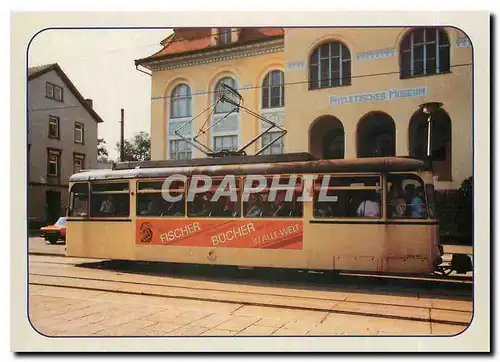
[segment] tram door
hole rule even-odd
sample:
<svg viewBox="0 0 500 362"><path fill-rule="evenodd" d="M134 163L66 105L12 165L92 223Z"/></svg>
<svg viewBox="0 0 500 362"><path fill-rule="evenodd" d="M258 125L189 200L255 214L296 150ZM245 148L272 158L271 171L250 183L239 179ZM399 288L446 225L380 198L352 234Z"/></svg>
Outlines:
<svg viewBox="0 0 500 362"><path fill-rule="evenodd" d="M385 239L383 220L383 198L382 175L377 174L353 175L320 175L316 181L314 189L313 213L309 228L311 237L314 241L314 248L323 267L343 270L377 271L381 268Z"/></svg>

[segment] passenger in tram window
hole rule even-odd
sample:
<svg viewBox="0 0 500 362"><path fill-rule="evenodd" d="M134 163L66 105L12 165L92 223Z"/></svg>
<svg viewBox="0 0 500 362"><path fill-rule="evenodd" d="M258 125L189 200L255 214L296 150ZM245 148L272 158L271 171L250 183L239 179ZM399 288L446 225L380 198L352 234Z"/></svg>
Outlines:
<svg viewBox="0 0 500 362"><path fill-rule="evenodd" d="M363 192L364 199L365 200L361 202L357 210L357 215L361 217L380 217L380 207L379 202L375 201L377 196L372 192Z"/></svg>
<svg viewBox="0 0 500 362"><path fill-rule="evenodd" d="M224 207L222 211L223 216L233 217L237 217L239 216L239 212L236 208L235 206L236 206L235 202L231 201L230 197L226 196L224 199Z"/></svg>
<svg viewBox="0 0 500 362"><path fill-rule="evenodd" d="M108 195L105 200L101 203L100 211L102 214L109 215L113 215L115 212L115 210L112 197L110 196L112 195Z"/></svg>
<svg viewBox="0 0 500 362"><path fill-rule="evenodd" d="M411 203L411 217L414 218L422 218L426 216L425 210L424 195L423 188L419 186L416 190L415 195L412 200Z"/></svg>
<svg viewBox="0 0 500 362"><path fill-rule="evenodd" d="M141 208L140 215L145 216L150 216L154 214L153 209L153 201L150 199L143 203L143 207Z"/></svg>
<svg viewBox="0 0 500 362"><path fill-rule="evenodd" d="M165 212L160 215L162 216L184 216L184 200L182 199L179 201L175 202L171 202ZM173 196L178 196L176 195L175 195Z"/></svg>
<svg viewBox="0 0 500 362"><path fill-rule="evenodd" d="M234 204L235 203L231 202L230 197L226 196L222 196L224 197L220 197L218 201L211 202L210 205L210 216L219 217L230 217L234 216Z"/></svg>
<svg viewBox="0 0 500 362"><path fill-rule="evenodd" d="M212 195L210 194L206 194L208 202L209 213L208 216L216 217L225 216L223 215L224 203L224 198L220 197L217 201L213 201L212 199Z"/></svg>
<svg viewBox="0 0 500 362"><path fill-rule="evenodd" d="M410 183L404 187L404 198L407 205L410 205L415 195L415 185Z"/></svg>
<svg viewBox="0 0 500 362"><path fill-rule="evenodd" d="M208 205L209 199L207 195L206 194L202 196L198 194L197 194L191 204L191 211L190 216L208 216L209 214L209 209Z"/></svg>
<svg viewBox="0 0 500 362"><path fill-rule="evenodd" d="M333 212L329 204L325 202L321 202L323 203L319 203L317 208L314 213L314 216L325 218L330 218L333 216Z"/></svg>
<svg viewBox="0 0 500 362"><path fill-rule="evenodd" d="M394 218L400 218L405 216L406 208L406 202L404 196L403 198L403 193L400 186L400 183L394 182L391 186L389 193L390 216Z"/></svg>
<svg viewBox="0 0 500 362"><path fill-rule="evenodd" d="M290 216L291 212L289 205L285 202L286 192L287 191L279 191L276 196L276 197L273 210L274 210L272 216L279 216L281 217Z"/></svg>
<svg viewBox="0 0 500 362"><path fill-rule="evenodd" d="M263 211L262 208L262 200L260 195L251 194L248 201L246 215L248 217L257 217L261 216Z"/></svg>

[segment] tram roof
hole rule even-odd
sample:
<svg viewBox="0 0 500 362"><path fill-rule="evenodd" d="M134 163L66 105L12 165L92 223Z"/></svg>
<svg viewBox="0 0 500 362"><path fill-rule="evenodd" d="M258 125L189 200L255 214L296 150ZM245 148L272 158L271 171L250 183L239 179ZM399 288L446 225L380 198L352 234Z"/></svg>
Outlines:
<svg viewBox="0 0 500 362"><path fill-rule="evenodd" d="M243 163L236 164L220 162L214 164L209 162L205 165L196 163L190 166L184 166L185 163L179 163L171 162L171 166L153 167L149 162L150 167L141 167L140 163L134 168L125 168L86 170L70 176L70 182L86 181L165 177L178 174L189 176L199 174L213 176L259 174L285 174L330 173L375 172L429 171L427 163L422 160L400 157L374 157L372 158L364 158L333 160L316 160L271 162ZM240 158L242 162L245 157Z"/></svg>

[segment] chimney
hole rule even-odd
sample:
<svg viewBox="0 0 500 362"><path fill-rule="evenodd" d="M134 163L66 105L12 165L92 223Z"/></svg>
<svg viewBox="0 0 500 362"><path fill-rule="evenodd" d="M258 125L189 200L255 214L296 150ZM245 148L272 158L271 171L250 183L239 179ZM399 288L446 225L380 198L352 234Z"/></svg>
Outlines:
<svg viewBox="0 0 500 362"><path fill-rule="evenodd" d="M85 99L86 103L91 107L89 108L93 108L93 100L91 99Z"/></svg>

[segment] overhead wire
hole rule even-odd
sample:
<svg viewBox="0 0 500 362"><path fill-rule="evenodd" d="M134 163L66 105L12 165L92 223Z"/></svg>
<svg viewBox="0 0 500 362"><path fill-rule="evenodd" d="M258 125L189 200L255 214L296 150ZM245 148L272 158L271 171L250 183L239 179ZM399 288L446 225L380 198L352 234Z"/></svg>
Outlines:
<svg viewBox="0 0 500 362"><path fill-rule="evenodd" d="M278 85L272 86L265 85L246 86L235 89L238 91L246 91L255 89L275 87L281 86L285 87L287 86L319 82L319 80L305 80L303 81L298 81L285 83ZM350 76L349 79L356 79L372 77L394 75L398 75L402 72L398 71L394 71L392 72L388 72L368 74ZM186 96L179 97L177 96L172 96L157 96L151 97L151 100L168 99L172 98L179 99L186 98ZM217 89L211 91L207 91L191 93L190 96L197 96L218 93ZM474 63L464 63L462 64L450 65L450 68L455 68L459 67L470 66ZM343 78L322 78L321 82L333 80L345 79ZM336 88L334 85L329 87L319 87L313 89L325 89L327 88L332 89ZM414 77L408 77L409 79Z"/></svg>

